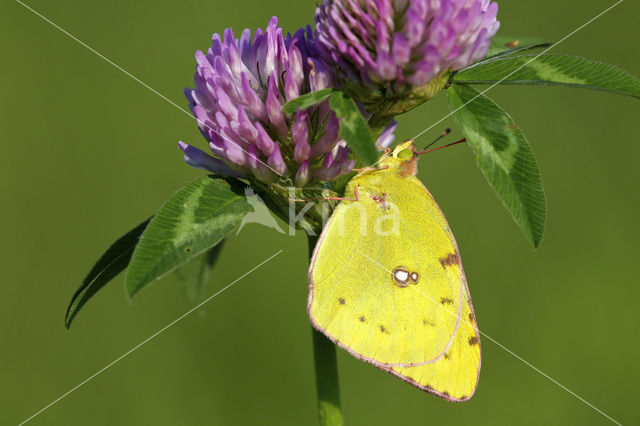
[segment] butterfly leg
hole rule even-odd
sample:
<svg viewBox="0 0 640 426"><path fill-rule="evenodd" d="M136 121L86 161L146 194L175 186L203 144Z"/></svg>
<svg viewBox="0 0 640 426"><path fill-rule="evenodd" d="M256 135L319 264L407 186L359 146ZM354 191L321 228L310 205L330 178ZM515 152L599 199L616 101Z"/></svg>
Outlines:
<svg viewBox="0 0 640 426"><path fill-rule="evenodd" d="M378 150L382 150L384 153L384 155L388 155L392 150L390 148L383 146L378 142L376 142L376 146Z"/></svg>

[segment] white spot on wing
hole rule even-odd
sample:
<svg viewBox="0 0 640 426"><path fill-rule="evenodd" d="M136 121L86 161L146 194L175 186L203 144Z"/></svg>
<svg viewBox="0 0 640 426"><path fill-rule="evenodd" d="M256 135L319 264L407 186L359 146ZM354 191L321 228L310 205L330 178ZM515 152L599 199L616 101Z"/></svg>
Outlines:
<svg viewBox="0 0 640 426"><path fill-rule="evenodd" d="M407 271L401 270L396 270L394 273L395 278L399 281L402 282L406 282L409 276L409 274Z"/></svg>

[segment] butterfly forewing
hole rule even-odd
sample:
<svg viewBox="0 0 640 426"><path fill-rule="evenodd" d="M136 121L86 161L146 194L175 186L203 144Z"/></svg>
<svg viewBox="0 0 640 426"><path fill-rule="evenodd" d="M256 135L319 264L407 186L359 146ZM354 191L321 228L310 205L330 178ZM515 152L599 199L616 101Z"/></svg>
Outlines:
<svg viewBox="0 0 640 426"><path fill-rule="evenodd" d="M358 185L358 201L342 203L335 211L320 240L312 262L311 275L312 285L310 313L315 325L336 342L355 355L377 364L406 366L432 362L442 356L451 343L458 325L462 294L458 267L447 267L456 256L456 249L447 226L432 214L434 204L425 189L422 193L410 189L408 196L396 189L397 181L383 176L377 179L360 182L355 178L349 186Z"/></svg>

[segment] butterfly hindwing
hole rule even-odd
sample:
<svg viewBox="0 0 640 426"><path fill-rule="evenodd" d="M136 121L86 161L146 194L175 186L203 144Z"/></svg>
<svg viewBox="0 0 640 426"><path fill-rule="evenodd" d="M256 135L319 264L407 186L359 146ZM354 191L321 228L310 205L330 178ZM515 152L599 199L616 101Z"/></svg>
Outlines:
<svg viewBox="0 0 640 426"><path fill-rule="evenodd" d="M475 391L481 364L479 335L469 293L465 287L465 302L463 306L460 326L455 336L451 347L442 358L435 362L415 367L394 367L387 370L391 373L419 388L446 399L457 402L469 399Z"/></svg>

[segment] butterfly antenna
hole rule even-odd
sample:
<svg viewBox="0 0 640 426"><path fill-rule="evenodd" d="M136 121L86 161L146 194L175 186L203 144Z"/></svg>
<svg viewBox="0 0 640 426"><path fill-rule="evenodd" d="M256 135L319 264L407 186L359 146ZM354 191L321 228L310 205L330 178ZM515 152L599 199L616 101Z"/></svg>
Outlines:
<svg viewBox="0 0 640 426"><path fill-rule="evenodd" d="M422 151L424 151L426 150L433 145L443 138L447 136L451 131L450 127L449 129L448 127L442 134L433 141L426 146L424 147Z"/></svg>
<svg viewBox="0 0 640 426"><path fill-rule="evenodd" d="M432 152L449 147L458 144L462 143L467 142L466 137L462 139L455 142L451 143L435 148L429 150L425 150L417 152L415 154L420 155Z"/></svg>

